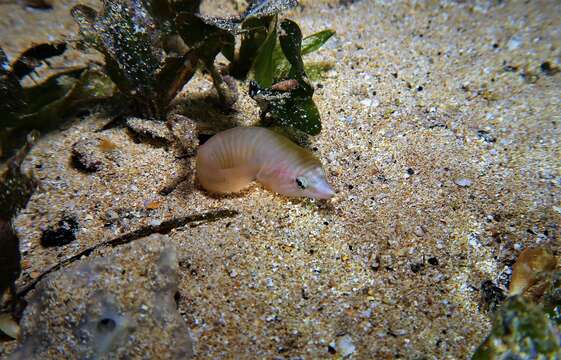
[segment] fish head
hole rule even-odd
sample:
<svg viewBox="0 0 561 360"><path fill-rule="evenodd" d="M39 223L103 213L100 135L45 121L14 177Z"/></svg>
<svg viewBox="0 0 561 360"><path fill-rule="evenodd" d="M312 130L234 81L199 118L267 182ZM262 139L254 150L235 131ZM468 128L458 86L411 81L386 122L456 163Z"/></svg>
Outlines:
<svg viewBox="0 0 561 360"><path fill-rule="evenodd" d="M322 168L318 166L307 170L303 173L297 174L293 180L293 183L299 196L305 196L314 199L328 199L334 196L335 192L327 181L325 174Z"/></svg>

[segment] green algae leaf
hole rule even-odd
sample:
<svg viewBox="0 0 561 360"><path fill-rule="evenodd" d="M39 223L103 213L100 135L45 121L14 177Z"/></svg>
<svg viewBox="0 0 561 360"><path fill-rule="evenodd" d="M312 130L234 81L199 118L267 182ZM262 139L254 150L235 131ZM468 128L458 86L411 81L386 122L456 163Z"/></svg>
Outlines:
<svg viewBox="0 0 561 360"><path fill-rule="evenodd" d="M217 27L207 23L199 16L195 14L186 12L181 12L177 17L175 21L177 25L178 31L184 41L191 49L203 46L205 41L217 36L221 32Z"/></svg>
<svg viewBox="0 0 561 360"><path fill-rule="evenodd" d="M474 360L515 359L559 359L561 355L561 335L559 330L546 314L541 306L530 303L518 295L507 299L496 314L493 320L493 327L490 334L475 352L472 358Z"/></svg>
<svg viewBox="0 0 561 360"><path fill-rule="evenodd" d="M268 87L272 86L274 73L273 50L274 52L277 36L276 25L276 21L271 23L271 24L268 36L259 49L253 65L254 73L254 77L258 84L263 87Z"/></svg>
<svg viewBox="0 0 561 360"><path fill-rule="evenodd" d="M291 127L302 131L310 135L317 135L321 130L320 114L312 98L314 91L307 78L302 57L302 34L297 24L290 20L284 19L280 25L280 31L278 36L281 50L290 65L290 70L286 76L288 81L291 85L287 88L278 84L272 85L273 81L279 80L275 74L279 57L275 52L274 43L267 49L267 53L269 61L266 76L259 78L256 73L257 83L250 85L250 96L256 100L262 109L262 119L268 114L274 124L286 127Z"/></svg>
<svg viewBox="0 0 561 360"><path fill-rule="evenodd" d="M22 89L20 96L26 105L16 113L12 114L12 118L10 123L6 123L6 118L2 117L3 125L8 125L0 127L0 159L10 155L14 149L18 148L23 142L27 133L34 129L41 130L50 129L55 127L65 120L62 110L69 110L63 107L64 103L61 99L65 97L77 82L83 69L71 69L52 76L43 82L32 87Z"/></svg>
<svg viewBox="0 0 561 360"><path fill-rule="evenodd" d="M6 158L17 148L21 145L27 133L34 129L41 130L52 129L65 120L65 116L69 114L82 104L86 104L112 96L114 92L114 83L103 73L93 68L86 70L82 67L68 68L31 87L23 88L19 82L17 75L9 64L4 52L0 48L0 95L5 100L0 103L0 111L2 115L0 119L0 158ZM33 54L33 51L25 53Z"/></svg>
<svg viewBox="0 0 561 360"><path fill-rule="evenodd" d="M116 90L115 85L107 75L99 69L95 68L91 68L84 71L81 75L78 82L74 87L69 95L66 99L67 102L71 100L74 104L83 103L89 103L110 98L115 94Z"/></svg>
<svg viewBox="0 0 561 360"><path fill-rule="evenodd" d="M303 56L311 53L320 49L326 41L336 33L331 30L323 30L323 31L313 34L302 39L301 54ZM274 82L282 81L288 77L291 66L284 54L280 44L276 45L273 55L274 66L275 68ZM307 76L311 79L320 79L323 73L327 71L333 67L333 65L322 62L312 64L308 64L304 63L304 69Z"/></svg>
<svg viewBox="0 0 561 360"><path fill-rule="evenodd" d="M315 81L320 80L325 78L325 73L330 70L334 68L334 64L330 62L320 61L319 62L305 63L305 71L309 79Z"/></svg>
<svg viewBox="0 0 561 360"><path fill-rule="evenodd" d="M226 26L227 21L208 20L194 14L199 8L201 0L105 0L103 9L99 15L91 8L79 4L72 9L72 15L80 27L83 42L88 46L96 49L104 55L107 73L123 94L128 97L136 110L146 117L164 118L166 114L168 105L183 86L194 75L199 58L209 64L220 50L233 57L234 41L233 35L217 26ZM230 22L228 26L235 26L234 22Z"/></svg>
<svg viewBox="0 0 561 360"><path fill-rule="evenodd" d="M306 55L313 52L319 50L336 32L330 29L327 29L322 31L315 33L306 37L302 40L301 53L302 55Z"/></svg>
<svg viewBox="0 0 561 360"><path fill-rule="evenodd" d="M247 9L241 17L242 21L242 25L240 30L241 36L241 43L238 55L234 60L231 66L233 76L239 79L244 79L252 67L254 70L258 56L262 57L259 61L259 71L263 70L264 62L266 63L266 69L270 68L270 58L267 40L271 42L276 40L271 39L271 24L276 21L278 14L297 5L297 0L256 0L251 2ZM274 60L272 64L277 64Z"/></svg>

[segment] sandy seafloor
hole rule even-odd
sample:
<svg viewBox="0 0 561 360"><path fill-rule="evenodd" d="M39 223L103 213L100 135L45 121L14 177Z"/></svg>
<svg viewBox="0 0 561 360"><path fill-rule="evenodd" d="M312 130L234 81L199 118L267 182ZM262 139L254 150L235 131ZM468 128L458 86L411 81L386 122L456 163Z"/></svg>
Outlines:
<svg viewBox="0 0 561 360"><path fill-rule="evenodd" d="M48 268L93 245L145 226L187 215L227 208L239 212L236 216L174 228L169 234L180 260L178 308L194 337L196 359L251 358L306 359L348 357L359 359L467 359L491 328L482 300L481 282L490 280L503 289L508 285L511 264L524 247L547 243L559 257L561 216L561 72L561 3L555 1L401 2L363 0L355 2L307 2L287 15L299 22L305 35L330 27L338 32L325 48L305 60L330 62L334 67L317 84L314 98L322 114L323 130L309 145L321 160L338 195L329 202L289 199L255 186L235 197L211 198L193 182L192 159L180 156L174 148L134 141L124 127L98 131L107 121L94 113L44 137L28 156L26 166L41 183L26 207L14 221L23 251L23 272L17 284L23 287ZM49 36L58 39L76 31L62 3L56 2L54 11L31 13L14 4L0 5L0 44L11 57L28 47L35 35L42 42ZM188 112L204 129L212 128L218 119L248 125L258 121L258 108L246 94L239 99L232 114L189 112L189 104L211 93L212 83L202 74L188 84L182 97ZM118 145L99 172L88 174L75 170L70 161L72 144L83 138L104 138ZM75 217L79 224L76 240L64 247L45 248L40 245L41 233L67 215ZM188 178L166 197L158 192L182 173ZM50 304L48 317L62 316L56 304ZM242 94L248 86L239 83Z"/></svg>

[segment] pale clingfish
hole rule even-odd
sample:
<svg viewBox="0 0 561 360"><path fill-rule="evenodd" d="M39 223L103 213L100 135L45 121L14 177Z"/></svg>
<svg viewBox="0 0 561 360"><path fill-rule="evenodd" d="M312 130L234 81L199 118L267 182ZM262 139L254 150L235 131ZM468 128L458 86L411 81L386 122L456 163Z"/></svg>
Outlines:
<svg viewBox="0 0 561 360"><path fill-rule="evenodd" d="M321 163L311 152L297 145L285 137L265 128L253 127L237 127L218 133L201 146L198 151L196 164L198 181L208 191L214 193L234 193L246 188L252 181L258 181L267 188L280 194L293 197L307 197L315 199L328 199L334 195L334 191L327 182Z"/></svg>

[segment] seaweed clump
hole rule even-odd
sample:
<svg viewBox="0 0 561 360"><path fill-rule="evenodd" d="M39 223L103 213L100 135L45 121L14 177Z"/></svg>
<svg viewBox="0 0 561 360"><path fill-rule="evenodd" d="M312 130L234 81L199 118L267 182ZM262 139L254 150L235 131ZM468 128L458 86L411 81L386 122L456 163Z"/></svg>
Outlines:
<svg viewBox="0 0 561 360"><path fill-rule="evenodd" d="M472 358L474 360L501 359L558 359L561 354L560 331L558 325L543 308L519 296L515 296L507 299L495 316L493 322L493 327L490 334L475 352ZM556 304L557 310L558 313L560 304Z"/></svg>
<svg viewBox="0 0 561 360"><path fill-rule="evenodd" d="M60 44L39 44L27 50L11 64L4 51L0 47L0 96L3 100L0 104L0 154L0 160L5 160L14 153L14 149L21 147L25 142L26 136L33 130L44 132L53 129L68 117L84 106L110 98L114 95L114 86L112 80L97 66L67 68L30 87L23 87L21 81L35 71L35 68L48 58L58 56L64 53L67 47Z"/></svg>
<svg viewBox="0 0 561 360"><path fill-rule="evenodd" d="M554 257L548 249L541 247L527 249L521 253L513 267L513 276L510 289L510 295L493 314L492 329L488 336L475 352L472 358L474 360L503 359L561 359L561 271L556 270L557 263Z"/></svg>
<svg viewBox="0 0 561 360"><path fill-rule="evenodd" d="M210 74L222 105L228 108L235 103L237 96L232 77L242 80L249 76L254 79L250 87L250 94L262 107L262 117L266 123L295 128L312 135L318 134L321 129L320 114L312 99L314 90L307 76L302 56L319 49L335 32L327 29L304 39L297 23L287 19L279 21L279 13L297 5L295 0L254 0L243 13L233 18L216 18L200 15L200 0L129 0L125 1L105 0L100 14L87 6L79 5L72 9L72 15L79 25L83 44L96 49L104 55L106 71L128 101L132 115L163 120L167 118L171 101L200 67ZM214 60L221 53L230 63L226 69L218 69ZM285 87L274 85L290 80L293 86Z"/></svg>

